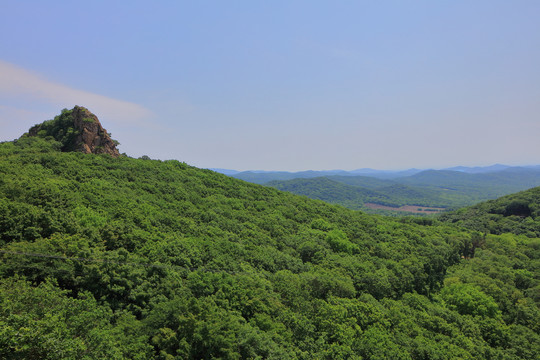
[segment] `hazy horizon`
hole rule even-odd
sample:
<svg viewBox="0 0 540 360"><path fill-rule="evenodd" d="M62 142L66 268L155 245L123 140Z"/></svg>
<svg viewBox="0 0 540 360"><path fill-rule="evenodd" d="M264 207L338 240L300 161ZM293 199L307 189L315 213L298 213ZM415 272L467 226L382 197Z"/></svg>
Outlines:
<svg viewBox="0 0 540 360"><path fill-rule="evenodd" d="M273 169L269 170L257 169L248 169L242 170L225 168L209 167L204 169L219 170L245 172L249 171L256 172L290 172L292 173L309 171L324 172L339 171L352 172L360 170L369 170L385 172L398 172L410 170L445 170L457 167L464 166L462 165L456 165L454 166L450 166L440 167L436 166L423 168L394 168L390 169L382 168L364 168L342 169L335 168L323 169L311 169L291 170ZM493 164L476 166L478 165L466 166L463 167L473 168L477 167L480 168L488 167L497 165L501 165L511 167L540 167L540 164L504 164L497 163Z"/></svg>
<svg viewBox="0 0 540 360"><path fill-rule="evenodd" d="M0 16L0 32L10 35L0 39L0 141L12 141L35 124L52 118L63 109L81 104L97 115L105 128L121 143L119 150L135 157L145 155L158 159L176 159L198 167L244 170L291 171L371 168L380 170L437 169L459 166L488 166L499 163L514 166L539 164L540 106L540 3L532 1L370 2L279 1L260 3L246 1L226 2L114 2L68 3L61 1L5 1Z"/></svg>

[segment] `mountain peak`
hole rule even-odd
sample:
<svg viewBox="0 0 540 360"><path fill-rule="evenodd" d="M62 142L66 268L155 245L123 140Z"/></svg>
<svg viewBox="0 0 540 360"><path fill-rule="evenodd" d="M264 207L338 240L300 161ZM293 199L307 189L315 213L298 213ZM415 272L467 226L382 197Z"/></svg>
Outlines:
<svg viewBox="0 0 540 360"><path fill-rule="evenodd" d="M120 154L116 148L117 142L111 138L109 133L103 128L97 116L84 107L76 106L70 110L64 109L61 113L53 119L34 126L29 131L27 136L31 136L46 137L50 136L62 144L61 151L76 151L85 153L100 154L108 154L117 158Z"/></svg>

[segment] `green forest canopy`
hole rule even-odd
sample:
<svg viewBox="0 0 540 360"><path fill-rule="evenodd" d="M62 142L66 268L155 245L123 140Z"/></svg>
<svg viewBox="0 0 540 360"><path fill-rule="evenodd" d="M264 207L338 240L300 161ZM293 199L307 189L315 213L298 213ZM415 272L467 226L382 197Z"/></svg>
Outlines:
<svg viewBox="0 0 540 360"><path fill-rule="evenodd" d="M179 162L60 152L61 145L52 139L24 137L0 146L0 357L16 359L104 358L162 359L536 359L540 351L540 240L536 237L508 233L488 234L448 223L411 218L395 219L370 215L245 182ZM531 215L537 216L538 202L530 205Z"/></svg>
<svg viewBox="0 0 540 360"><path fill-rule="evenodd" d="M540 187L536 187L528 190L502 197L498 199L485 202L453 212L441 215L440 220L457 224L470 229L495 234L512 233L517 235L522 234L531 238L540 238Z"/></svg>

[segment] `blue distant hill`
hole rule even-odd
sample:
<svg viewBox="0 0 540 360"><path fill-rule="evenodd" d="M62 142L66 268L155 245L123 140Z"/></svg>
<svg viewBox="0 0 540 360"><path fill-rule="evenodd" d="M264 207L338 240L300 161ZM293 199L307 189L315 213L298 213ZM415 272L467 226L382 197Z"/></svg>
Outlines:
<svg viewBox="0 0 540 360"><path fill-rule="evenodd" d="M405 206L418 206L454 209L531 188L540 185L540 166L515 167L500 164L483 167L470 167L460 166L439 170L426 170L412 169L397 171L388 171L363 168L351 171L339 170L292 172L278 171L251 171L237 172L229 170L218 171L230 176L250 182L270 186L285 191L341 205L353 209L372 211L366 204L376 204L397 208Z"/></svg>
<svg viewBox="0 0 540 360"><path fill-rule="evenodd" d="M368 168L362 168L350 171L344 170L310 170L297 172L254 170L242 171L215 168L209 169L217 172L250 182L261 184L276 180L289 180L301 178L310 178L332 176L361 176L372 177L382 179L395 179L414 175L433 169L418 169L414 168L403 170L380 170ZM482 167L473 167L459 166L432 171L450 171L471 174L479 174L499 172L508 169L540 169L540 165L536 165L519 167L499 164Z"/></svg>

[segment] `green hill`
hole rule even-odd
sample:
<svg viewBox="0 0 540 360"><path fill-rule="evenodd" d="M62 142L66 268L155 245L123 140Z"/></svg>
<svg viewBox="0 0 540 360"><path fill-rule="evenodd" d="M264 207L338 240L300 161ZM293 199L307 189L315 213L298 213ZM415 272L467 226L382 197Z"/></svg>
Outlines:
<svg viewBox="0 0 540 360"><path fill-rule="evenodd" d="M372 179L384 186L380 187L373 187L375 182L371 182L372 188L363 187L356 185L350 185L340 181L340 177L323 177L306 179L302 178L284 181L271 181L264 185L299 195L307 196L312 199L322 200L329 203L338 204L353 210L360 210L371 212L364 204L369 203L374 203L397 208L404 205L429 206L448 206L448 202L441 198L436 191L412 187L384 180ZM350 176L351 181L358 177ZM347 181L351 183L358 183L360 182Z"/></svg>
<svg viewBox="0 0 540 360"><path fill-rule="evenodd" d="M380 179L364 176L344 176L338 175L315 178L302 178L278 181L272 181L264 184L278 189L344 206L351 209L359 209L369 212L373 211L366 207L364 203L374 203L394 207L408 205L455 209L540 185L540 173L539 169L515 168L509 168L501 171L486 173L473 174L455 171L441 170L428 170L409 176L388 180Z"/></svg>
<svg viewBox="0 0 540 360"><path fill-rule="evenodd" d="M302 178L285 181L271 181L264 185L299 195L307 196L312 199L322 200L331 203L339 204L352 209L364 209L363 204L370 201L378 201L382 203L389 203L394 204L388 197L375 191L365 188L345 184L338 182L326 177L320 177L316 178L306 179Z"/></svg>
<svg viewBox="0 0 540 360"><path fill-rule="evenodd" d="M509 168L504 170L488 173L472 174L454 171L442 170L429 170L407 177L399 179L399 182L403 184L453 191L462 192L470 196L480 197L496 197L523 190L540 185L540 171L537 169L519 168Z"/></svg>
<svg viewBox="0 0 540 360"><path fill-rule="evenodd" d="M536 187L525 191L482 203L450 213L441 215L440 219L447 222L456 223L464 227L474 230L495 234L510 233L519 234L523 234L529 237L540 237L540 187Z"/></svg>
<svg viewBox="0 0 540 360"><path fill-rule="evenodd" d="M259 184L264 184L271 181L288 180L296 179L301 178L311 178L322 177L330 175L343 174L347 174L347 172L340 170L334 171L304 171L296 172L274 171L249 171L239 172L229 175L235 178L254 183Z"/></svg>
<svg viewBox="0 0 540 360"><path fill-rule="evenodd" d="M349 185L371 189L375 189L380 188L387 186L391 186L397 184L394 181L367 176L345 176L336 175L327 177L335 181Z"/></svg>
<svg viewBox="0 0 540 360"><path fill-rule="evenodd" d="M510 234L484 236L455 226L410 219L399 220L369 215L198 169L174 160L164 161L60 151L63 145L44 133L0 145L0 357L8 359L215 359L494 359L535 359L540 350L539 240Z"/></svg>

